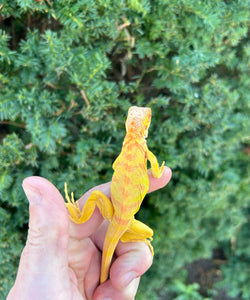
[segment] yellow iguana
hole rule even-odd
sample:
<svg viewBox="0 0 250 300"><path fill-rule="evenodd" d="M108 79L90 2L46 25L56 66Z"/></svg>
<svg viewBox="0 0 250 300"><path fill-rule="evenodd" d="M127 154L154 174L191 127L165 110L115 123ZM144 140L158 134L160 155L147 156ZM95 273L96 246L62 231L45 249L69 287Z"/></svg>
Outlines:
<svg viewBox="0 0 250 300"><path fill-rule="evenodd" d="M73 193L69 199L66 183L65 186L65 192L67 201L66 205L70 213L70 218L76 223L82 223L87 221L91 216L96 206L98 207L103 217L110 222L105 238L103 247L102 260L100 283L105 282L108 278L109 270L115 249L119 241L128 242L142 241L148 244L153 255L153 248L150 243L152 239L153 233L152 229L138 220L135 220L134 216L139 209L142 202L149 188L149 182L147 170L147 160L150 160L152 175L157 178L160 178L164 169L164 161L160 168L157 161L153 153L147 148L146 140L151 119L151 109L144 107L134 107L129 108L126 124L126 134L121 152L113 164L114 173L112 178L111 187L111 200L99 191L93 191L86 203L82 211L74 200Z"/></svg>

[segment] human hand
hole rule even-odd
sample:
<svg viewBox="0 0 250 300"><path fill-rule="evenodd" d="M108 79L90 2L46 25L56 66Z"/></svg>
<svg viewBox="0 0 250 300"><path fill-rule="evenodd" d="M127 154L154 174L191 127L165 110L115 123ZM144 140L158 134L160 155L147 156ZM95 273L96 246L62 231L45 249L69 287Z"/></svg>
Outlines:
<svg viewBox="0 0 250 300"><path fill-rule="evenodd" d="M26 245L23 250L20 260L16 281L9 294L7 300L53 299L58 300L83 300L87 299L100 300L110 299L117 300L130 300L134 299L139 283L140 277L150 266L152 262L152 257L148 246L144 242L118 243L115 254L115 259L110 270L110 279L99 286L101 258L101 251L108 224L102 217L98 209L96 209L90 219L85 223L78 225L69 220L63 197L52 183L41 177L27 177L23 183L23 187L29 201L30 218L28 235ZM171 170L166 167L160 179L153 178L149 172L150 185L149 193L166 185L171 177ZM100 190L110 198L110 183L106 183L90 190L79 199L81 209L93 190Z"/></svg>

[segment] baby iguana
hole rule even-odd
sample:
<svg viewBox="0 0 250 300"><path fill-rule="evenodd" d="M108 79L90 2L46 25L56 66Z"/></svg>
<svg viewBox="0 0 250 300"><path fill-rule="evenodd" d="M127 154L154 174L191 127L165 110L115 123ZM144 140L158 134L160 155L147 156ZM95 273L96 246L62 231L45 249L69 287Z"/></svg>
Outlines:
<svg viewBox="0 0 250 300"><path fill-rule="evenodd" d="M75 203L73 196L69 198L66 183L65 186L65 192L67 201L66 205L70 213L70 217L74 222L79 224L87 221L91 216L96 206L97 205L103 217L110 223L106 234L103 247L100 283L105 282L108 278L112 258L116 247L119 241L126 242L131 242L142 241L148 244L153 255L153 248L150 243L153 235L153 230L146 225L139 221L135 220L134 216L139 209L142 202L149 188L149 182L147 170L147 160L150 160L152 175L157 178L161 178L164 168L164 161L160 168L157 161L153 153L147 148L146 140L151 119L151 109L144 107L136 107L134 106L129 108L126 124L126 134L121 152L113 164L114 171L111 184L111 200L99 191L93 191L81 211L77 203Z"/></svg>

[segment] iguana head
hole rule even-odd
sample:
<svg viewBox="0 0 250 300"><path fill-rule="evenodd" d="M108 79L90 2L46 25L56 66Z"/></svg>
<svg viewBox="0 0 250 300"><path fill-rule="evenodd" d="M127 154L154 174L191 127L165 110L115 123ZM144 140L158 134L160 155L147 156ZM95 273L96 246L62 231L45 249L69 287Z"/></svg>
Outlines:
<svg viewBox="0 0 250 300"><path fill-rule="evenodd" d="M133 133L141 136L145 138L146 138L148 134L148 130L151 120L151 109L146 107L139 107L133 106L129 108L128 113L127 119L125 124L127 133Z"/></svg>

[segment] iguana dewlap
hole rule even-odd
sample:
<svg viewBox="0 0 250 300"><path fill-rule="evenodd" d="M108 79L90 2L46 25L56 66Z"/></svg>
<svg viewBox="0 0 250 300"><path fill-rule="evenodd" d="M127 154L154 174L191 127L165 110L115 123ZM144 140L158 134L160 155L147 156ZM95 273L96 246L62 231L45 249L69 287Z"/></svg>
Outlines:
<svg viewBox="0 0 250 300"><path fill-rule="evenodd" d="M147 148L146 139L151 119L151 109L144 107L136 107L134 106L129 108L126 124L126 134L121 152L113 164L114 171L111 183L111 200L99 191L93 191L85 204L82 211L79 208L78 204L74 201L73 197L69 198L66 184L65 191L67 201L66 205L70 213L70 217L74 222L79 224L87 221L91 216L96 206L97 205L103 217L110 222L105 238L103 247L100 283L105 282L108 278L112 258L116 247L119 241L126 242L131 242L142 241L148 244L153 255L153 248L150 243L152 239L153 233L152 229L134 218L135 213L139 210L141 204L149 188L149 182L147 170L147 159L151 164L151 170L154 177L161 178L164 167L164 161L160 168L157 161L153 153Z"/></svg>

